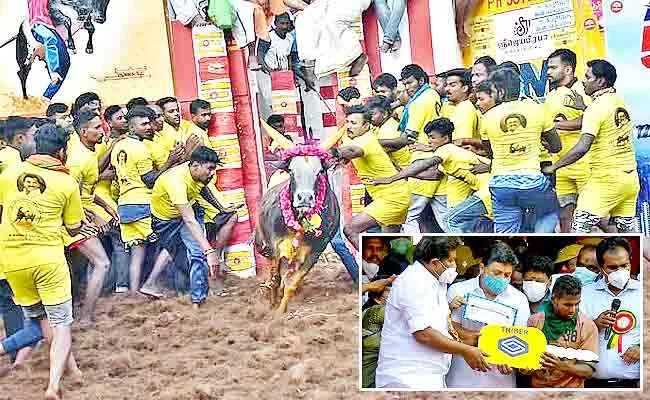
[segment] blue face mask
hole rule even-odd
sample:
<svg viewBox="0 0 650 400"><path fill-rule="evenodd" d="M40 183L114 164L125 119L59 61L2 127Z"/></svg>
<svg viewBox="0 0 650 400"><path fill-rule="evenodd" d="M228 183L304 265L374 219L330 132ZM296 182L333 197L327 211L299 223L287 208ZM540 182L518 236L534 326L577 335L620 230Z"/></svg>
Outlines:
<svg viewBox="0 0 650 400"><path fill-rule="evenodd" d="M598 275L585 267L577 267L572 274L575 278L579 279L582 285L585 286L593 283Z"/></svg>
<svg viewBox="0 0 650 400"><path fill-rule="evenodd" d="M483 282L489 291L493 294L498 295L504 292L509 285L510 279L508 278L497 278L487 274L483 274Z"/></svg>

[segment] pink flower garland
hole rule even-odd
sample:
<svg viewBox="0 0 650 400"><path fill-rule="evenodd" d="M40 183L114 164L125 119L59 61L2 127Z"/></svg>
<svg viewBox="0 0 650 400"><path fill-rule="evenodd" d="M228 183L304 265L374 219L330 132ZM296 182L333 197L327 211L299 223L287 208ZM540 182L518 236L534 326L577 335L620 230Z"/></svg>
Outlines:
<svg viewBox="0 0 650 400"><path fill-rule="evenodd" d="M297 219L292 207L292 203L290 185L286 185L282 190L280 194L280 206L285 225L292 230L297 233L299 237L307 233L312 233L316 236L322 235L322 230L317 228L314 230L309 221L313 215L319 215L324 209L328 183L326 174L320 174L318 178L318 186L315 204L306 214L302 220L302 223ZM282 159L286 161L297 156L317 156L323 161L328 161L332 158L328 152L316 146L310 145L298 146L280 153ZM299 245L299 241L294 240L294 246ZM308 229L305 229L304 225L308 225Z"/></svg>

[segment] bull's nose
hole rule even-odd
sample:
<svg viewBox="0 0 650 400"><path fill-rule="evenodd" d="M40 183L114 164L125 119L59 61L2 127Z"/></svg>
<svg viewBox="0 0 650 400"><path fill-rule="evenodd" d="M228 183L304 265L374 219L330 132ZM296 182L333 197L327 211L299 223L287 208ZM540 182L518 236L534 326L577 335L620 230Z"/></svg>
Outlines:
<svg viewBox="0 0 650 400"><path fill-rule="evenodd" d="M313 203L314 199L314 194L311 192L300 192L296 194L297 205L301 206L306 205L310 205Z"/></svg>

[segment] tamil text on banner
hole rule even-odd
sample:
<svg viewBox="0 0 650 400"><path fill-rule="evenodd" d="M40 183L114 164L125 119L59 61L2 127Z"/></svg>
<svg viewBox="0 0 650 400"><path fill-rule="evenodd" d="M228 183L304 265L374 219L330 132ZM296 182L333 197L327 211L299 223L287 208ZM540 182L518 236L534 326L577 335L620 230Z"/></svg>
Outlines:
<svg viewBox="0 0 650 400"><path fill-rule="evenodd" d="M50 10L55 11L50 17L55 30L39 25L39 33L27 32L30 41L47 39L51 51L44 51L43 60L48 59L45 54L51 55L49 65L38 59L33 62L26 78L27 99L23 98L21 81L16 73L19 69L19 60L24 60L27 55L26 37L16 40L23 20L28 19L28 8L37 2L2 0L0 4L0 95L0 117L11 115L44 115L47 104L43 98L48 98L52 102L71 104L80 93L91 91L99 94L104 104L125 104L131 97L142 96L149 99L156 99L173 94L173 83L163 1L157 0L139 0L134 8L132 0L91 1L91 20L94 27L91 47L89 43L89 33L74 7L62 4L67 2L50 2ZM63 78L59 85L51 85L50 67ZM68 31L57 18L62 19L61 14L70 19L72 36L68 38ZM97 23L100 17L105 18L105 22Z"/></svg>
<svg viewBox="0 0 650 400"><path fill-rule="evenodd" d="M629 1L611 0L604 0L603 8L606 24L607 48L607 58L617 68L618 76L615 86L618 92L626 102L630 110L630 114L634 127L633 141L636 155L641 186L638 202L638 211L641 229L646 235L650 234L650 107L648 107L648 97L650 77L650 2L646 0Z"/></svg>
<svg viewBox="0 0 650 400"><path fill-rule="evenodd" d="M473 21L470 45L464 52L464 64L470 66L476 58L485 55L492 56L497 62L512 61L520 66L523 92L527 95L542 100L548 89L546 58L556 49L567 48L575 52L578 60L577 73L581 78L588 60L604 57L604 37L599 27L590 1L570 0L540 0L518 1L484 0Z"/></svg>

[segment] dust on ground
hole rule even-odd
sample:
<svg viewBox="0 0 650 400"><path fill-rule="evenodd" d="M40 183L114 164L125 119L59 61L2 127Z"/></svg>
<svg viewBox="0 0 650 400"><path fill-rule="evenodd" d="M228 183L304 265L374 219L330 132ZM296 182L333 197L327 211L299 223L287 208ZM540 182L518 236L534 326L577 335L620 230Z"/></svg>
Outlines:
<svg viewBox="0 0 650 400"><path fill-rule="evenodd" d="M426 394L414 393L358 393L358 363L358 297L349 277L335 254L324 254L308 276L285 317L274 317L268 306L258 295L258 282L250 280L229 283L226 297L211 296L199 313L192 312L187 297L152 302L143 299L107 298L100 301L97 326L92 329L74 328L73 350L85 375L85 384L81 387L71 387L64 382L64 399L95 400L152 399L159 400L304 399L359 399L524 400L549 399L622 400L647 398L647 394L548 392L465 392ZM48 354L44 347L35 353L25 369L0 380L0 400L24 400L41 399L48 380ZM646 295L645 305L649 307L650 301Z"/></svg>

